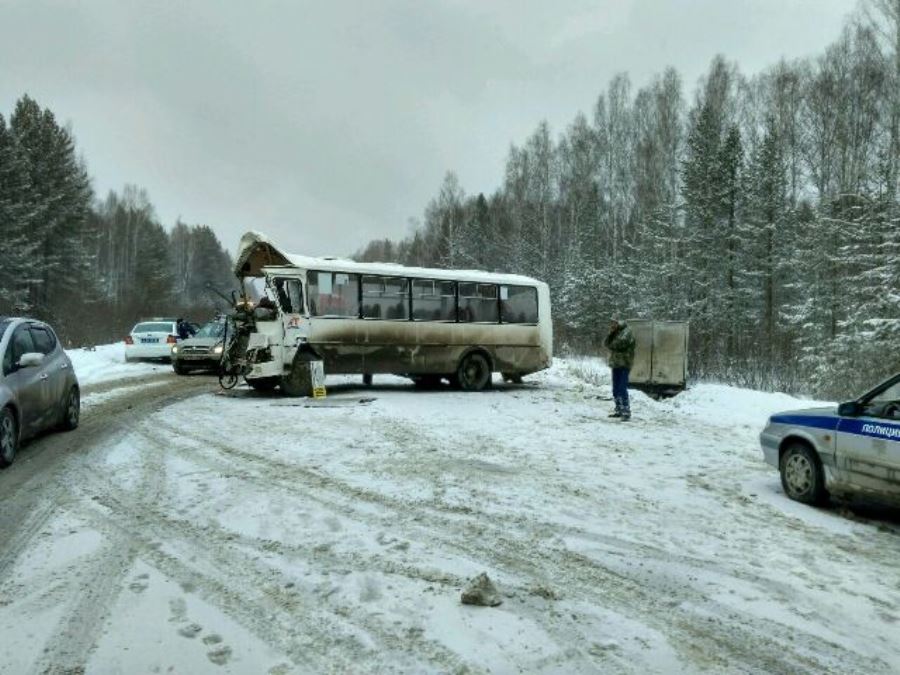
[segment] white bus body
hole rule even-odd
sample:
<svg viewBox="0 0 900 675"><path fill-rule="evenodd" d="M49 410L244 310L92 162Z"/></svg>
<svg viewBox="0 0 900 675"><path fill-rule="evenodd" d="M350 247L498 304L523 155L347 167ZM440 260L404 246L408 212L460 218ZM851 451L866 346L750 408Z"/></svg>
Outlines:
<svg viewBox="0 0 900 675"><path fill-rule="evenodd" d="M486 361L490 372L499 372L514 379L548 367L553 359L550 296L547 284L524 276L413 267L291 255L281 252L262 235L248 232L242 239L235 270L239 279L264 278L267 295L277 307L268 318L257 315L257 331L251 335L247 352L253 354L251 371L246 375L248 382L272 386L290 373L296 360L322 360L328 374L351 373L365 374L390 373L419 377L448 377L452 382L469 363Z"/></svg>

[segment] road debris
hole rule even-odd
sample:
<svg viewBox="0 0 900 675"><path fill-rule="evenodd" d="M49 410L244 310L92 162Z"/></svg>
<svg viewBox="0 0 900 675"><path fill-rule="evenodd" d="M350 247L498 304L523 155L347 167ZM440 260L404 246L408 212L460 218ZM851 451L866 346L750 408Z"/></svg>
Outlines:
<svg viewBox="0 0 900 675"><path fill-rule="evenodd" d="M502 600L496 587L486 573L480 573L462 593L460 601L464 604L495 607L501 604Z"/></svg>

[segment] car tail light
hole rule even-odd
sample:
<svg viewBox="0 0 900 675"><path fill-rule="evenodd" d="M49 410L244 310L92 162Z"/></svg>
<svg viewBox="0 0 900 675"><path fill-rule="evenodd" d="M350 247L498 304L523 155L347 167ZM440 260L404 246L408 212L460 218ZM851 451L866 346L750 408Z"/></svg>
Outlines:
<svg viewBox="0 0 900 675"><path fill-rule="evenodd" d="M134 341L131 335L129 335L125 337L124 342L126 345L133 345Z"/></svg>
<svg viewBox="0 0 900 675"><path fill-rule="evenodd" d="M173 335L169 335L167 338L167 343L170 344L176 344L177 342L177 337Z"/></svg>

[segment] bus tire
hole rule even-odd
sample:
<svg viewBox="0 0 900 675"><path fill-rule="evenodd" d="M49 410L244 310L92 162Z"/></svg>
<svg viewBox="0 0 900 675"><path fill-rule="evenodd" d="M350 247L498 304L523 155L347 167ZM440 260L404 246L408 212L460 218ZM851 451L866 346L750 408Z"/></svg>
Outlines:
<svg viewBox="0 0 900 675"><path fill-rule="evenodd" d="M295 357L289 372L280 378L280 387L283 394L289 397L309 397L312 393L312 379L308 360Z"/></svg>
<svg viewBox="0 0 900 675"><path fill-rule="evenodd" d="M473 351L463 357L457 370L456 377L460 389L466 391L480 391L489 387L491 383L491 377L492 371L490 363L487 357L483 352L477 351Z"/></svg>

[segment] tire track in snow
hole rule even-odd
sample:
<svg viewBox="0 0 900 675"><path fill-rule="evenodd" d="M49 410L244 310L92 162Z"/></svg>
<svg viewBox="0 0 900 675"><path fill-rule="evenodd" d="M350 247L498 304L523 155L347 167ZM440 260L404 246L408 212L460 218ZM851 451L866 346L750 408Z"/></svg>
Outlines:
<svg viewBox="0 0 900 675"><path fill-rule="evenodd" d="M171 517L157 499L142 499L129 492L110 489L110 485L88 480L85 486L100 494L95 504L103 507L103 515L95 513L90 516L95 527L107 533L112 525L128 535L129 541L141 541L141 554L165 574L197 588L201 597L221 609L261 640L285 653L295 664L318 670L334 667L336 661L350 668L361 660L375 656L359 645L348 644L358 632L371 633L400 660L412 645L413 651L441 669L463 667L456 654L421 636L396 635L376 621L363 621L338 609L320 608L321 599L311 594L301 597L296 585L287 590L291 579L275 568L261 565L258 557L240 549L247 544L259 552L259 542L247 541L223 529L208 524L200 526ZM206 571L186 571L184 562L174 563L178 556L163 553L154 543L166 541L166 548L175 550L180 543L186 546L188 557L206 560ZM243 589L229 588L229 579L239 578L246 582ZM325 644L333 647L327 654L316 654ZM302 622L303 631L288 627L297 625L298 619ZM246 586L258 589L259 593L247 593ZM157 447L152 453L162 452L168 448ZM240 597L239 606L235 606L234 597Z"/></svg>
<svg viewBox="0 0 900 675"><path fill-rule="evenodd" d="M705 654L729 653L743 665L756 662L762 671L783 669L788 655L794 657L793 668L816 672L833 667L833 663L856 663L859 668L889 670L887 663L853 652L849 652L823 638L781 625L780 630L789 633L784 643L772 635L771 623L745 614L741 618L741 625L730 637L722 634L729 627L717 628L715 624L722 624L721 618L733 615L735 611L708 598L668 573L656 578L643 569L636 578L637 570L612 569L596 560L571 552L564 545L560 548L549 548L546 553L544 571L552 574L564 570L556 561L569 560L575 563L568 569L581 579L581 592L588 595L600 582L607 591L611 585L630 586L617 608L626 616L637 608L653 607L657 611L637 613L638 618L673 638L673 645L695 662ZM685 557L662 550L614 539L615 547L638 559L649 557L663 567L676 563L687 569L696 566L724 577L735 576L735 569L724 569L706 560ZM433 454L446 445L443 438L431 438L419 429L404 429L397 419L383 422L389 436L416 437L415 449L424 447ZM534 562L535 554L513 546L504 556L513 568L520 561ZM435 462L410 462L417 474L434 469ZM657 595L667 598L678 597L675 613L669 602L661 604L655 601ZM761 586L771 584L770 579L754 575L745 575ZM680 630L674 630L667 619L676 614ZM609 599L609 592L594 597L601 606ZM533 550L540 557L546 548L539 543ZM498 518L496 514L483 514L483 522ZM818 662L818 655L829 655L833 661ZM525 524L516 516L514 526L521 529ZM708 649L697 649L698 643L711 643ZM805 648L806 654L796 653L798 645ZM554 529L553 523L542 523L543 528ZM577 536L585 534L569 529L567 533ZM500 538L503 531L516 531L504 528L495 534ZM654 593L644 592L644 586L650 586ZM540 569L532 569L530 574L537 575ZM725 659L720 665L733 666ZM629 601L628 595L637 596Z"/></svg>
<svg viewBox="0 0 900 675"><path fill-rule="evenodd" d="M47 646L33 668L34 675L55 672L75 672L86 665L100 637L117 598L124 589L126 579L138 556L138 550L130 540L117 533L107 532L99 552L73 566L76 585L75 599L53 632L57 639ZM143 453L137 458L140 462L140 471L134 496L135 500L145 503L159 498L166 482L165 466L158 455ZM80 470L67 477L67 490L73 501L95 501L98 495L89 496L82 492L80 500L76 491L92 482ZM99 491L103 487L97 480L95 485Z"/></svg>
<svg viewBox="0 0 900 675"><path fill-rule="evenodd" d="M114 438L126 435L131 425L155 412L161 405L178 401L200 393L209 386L209 382L173 380L171 388L153 388L145 392L135 391L126 396L111 399L89 409L82 417L80 426L76 431L46 435L33 440L21 448L14 464L0 473L0 559L6 570L50 516L65 509L65 500L53 492L65 481L67 473L77 465L86 461L84 453Z"/></svg>
<svg viewBox="0 0 900 675"><path fill-rule="evenodd" d="M3 539L2 550L0 554L0 579L5 580L9 579L9 573L23 552L28 549L34 539L44 528L51 516L55 515L58 506L49 500L38 498L34 500L34 507L24 515L23 519L17 523L8 522L21 513L18 509L11 513L7 513L0 527L0 532L12 532Z"/></svg>
<svg viewBox="0 0 900 675"><path fill-rule="evenodd" d="M736 662L763 670L783 668L789 655L796 670L814 672L831 666L831 661L854 662L861 668L885 668L886 664L844 651L822 639L794 629L787 629L788 637L783 641L772 635L770 623L748 616L742 617L742 626L719 628L721 617L734 613L684 584L674 588L670 577L653 578L646 570L639 579L603 566L598 561L574 554L563 546L551 548L545 553L531 541L524 546L502 537L508 528L488 525L496 514L477 514L469 507L451 506L443 509L435 502L408 502L351 486L335 479L274 458L269 459L216 440L213 445L221 452L242 462L264 467L267 483L277 476L290 481L296 491L296 482L304 483L307 497L314 491L325 489L338 492L342 497L368 501L393 510L393 529L414 510L413 524L416 529L427 523L430 538L434 532L455 531L452 537L441 537L443 545L475 559L486 559L495 567L514 577L523 575L523 561L533 562L536 551L543 566L525 565L529 576L539 579L554 578L564 571L580 588L578 594L590 597L604 607L615 596L617 611L635 618L669 636L673 645L693 664L702 658L708 663L729 667ZM427 453L429 447L441 447L443 439L427 439L420 430L399 431L397 419L385 423L391 434L417 439L414 447ZM459 516L478 521L479 541L495 539L494 551L485 551L482 545L467 545L465 528ZM823 661L798 653L797 644L807 645L809 654L830 655ZM653 557L663 564L672 561L673 553L657 550ZM533 532L537 541L556 524L539 522L540 531ZM200 435L194 435L192 439L201 444L211 442ZM368 516L357 510L346 515L364 519ZM648 555L647 547L631 551L636 555ZM409 461L420 468L430 466L429 462ZM517 517L514 524L520 529L528 523ZM560 568L560 560L569 560L569 569ZM684 565L698 564L698 559L685 559ZM715 568L718 573L726 576L731 572ZM619 593L611 596L610 587L615 587ZM597 586L605 588L603 593L596 593ZM632 546L616 542L619 548ZM386 523L379 518L378 526ZM673 604L673 595L679 599Z"/></svg>
<svg viewBox="0 0 900 675"><path fill-rule="evenodd" d="M162 406L200 393L209 386L209 382L173 380L171 387L129 391L85 409L79 429L72 432L47 435L33 440L23 448L15 463L0 474L0 569L3 575L2 590L10 589L9 573L53 519L68 516L79 507L75 502L81 495L73 494L69 487L77 475L94 471L92 461L96 447L128 434L130 425L154 413ZM75 672L83 666L109 605L118 593L117 573L128 564L128 554L122 557L114 542L90 558L74 561L66 565L64 570L50 574L50 579L59 579L67 570L80 571L85 581L83 587L73 588L69 579L38 592L32 603L40 605L44 598L71 605L71 616L64 617L51 634L43 655L35 665L37 672L58 672L65 667ZM16 591L28 591L35 580L29 580ZM114 389L127 384L116 380Z"/></svg>
<svg viewBox="0 0 900 675"><path fill-rule="evenodd" d="M74 568L74 581L76 589L70 589L70 595L75 594L75 600L69 607L53 631L54 638L46 647L30 671L36 675L51 673L72 673L83 672L91 651L95 646L115 601L122 590L122 581L132 567L137 555L137 550L119 537L105 543L100 552Z"/></svg>
<svg viewBox="0 0 900 675"><path fill-rule="evenodd" d="M215 442L216 449L236 458L241 464L219 463L209 457L204 462L199 456L210 454L197 447L179 448L187 457L225 475L235 476L254 483L264 492L278 486L291 496L298 497L298 484L306 488L299 495L304 499L311 498L325 508L350 520L367 522L375 529L396 531L398 523L398 512L410 519L411 504L394 502L392 511L379 516L367 510L361 511L351 505L365 495L366 502L380 504L380 494L361 491L338 481L333 483L330 477L300 469L304 478L315 477L313 482L300 483L296 472L290 470L295 466L279 462L274 472L268 460L220 442ZM432 584L439 584L455 595L468 583L465 578L414 565L407 565L368 553L342 552L338 554L327 551L294 546L270 540L262 541L220 531L219 536L225 540L238 540L250 547L254 547L304 560L314 565L328 564L332 569L350 569L362 573L377 571L387 575L402 575L412 580ZM405 536L415 540L439 538L432 529L424 530L417 514L411 517L412 528L419 530ZM563 630L555 630L549 626L543 626L561 644L569 644L567 650L577 649L583 646L582 642L575 640ZM432 649L438 648L444 655L438 665L443 668L457 656L438 643L431 642ZM398 637L393 632L374 631L385 644L394 644ZM333 487L338 487L337 493L326 497L316 490L321 488L323 480ZM543 607L528 614L537 623L543 622ZM478 551L474 548L463 548L463 554L477 560ZM264 468L261 473L254 475L247 473L247 464ZM524 587L516 590L526 595L533 593L533 589ZM441 538L443 545L449 549L453 549L452 543ZM424 641L420 638L416 649L422 650ZM410 637L403 635L398 638L409 642ZM153 441L154 437L145 434L145 440ZM198 441L204 441L203 437L195 436ZM203 529L209 535L209 527Z"/></svg>

